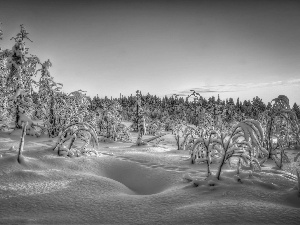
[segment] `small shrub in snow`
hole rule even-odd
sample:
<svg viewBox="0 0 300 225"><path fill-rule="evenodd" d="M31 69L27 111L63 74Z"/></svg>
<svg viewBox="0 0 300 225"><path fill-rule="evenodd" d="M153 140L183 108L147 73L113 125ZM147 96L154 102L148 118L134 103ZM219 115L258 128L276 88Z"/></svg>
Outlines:
<svg viewBox="0 0 300 225"><path fill-rule="evenodd" d="M179 120L175 120L174 122L173 120L172 128L172 132L174 135L175 141L176 139L177 150L180 150L180 138L182 138L184 134L184 124L183 122Z"/></svg>
<svg viewBox="0 0 300 225"><path fill-rule="evenodd" d="M58 155L65 156L74 157L72 156L91 155L96 155L98 154L96 150L94 149L98 149L98 141L96 133L93 127L87 123L73 123L66 127L66 129L59 135L58 140L56 144L53 149L54 150L58 152ZM80 139L84 144L78 149L72 149L74 143L76 139ZM91 142L93 148L92 149L88 148L88 146ZM70 142L68 147L66 147L66 143L69 141Z"/></svg>
<svg viewBox="0 0 300 225"><path fill-rule="evenodd" d="M13 152L17 151L16 147L15 146L11 146L9 149L9 151Z"/></svg>
<svg viewBox="0 0 300 225"><path fill-rule="evenodd" d="M156 147L158 147L161 142L165 140L163 139L159 137L160 138L155 139L154 142L153 146Z"/></svg>

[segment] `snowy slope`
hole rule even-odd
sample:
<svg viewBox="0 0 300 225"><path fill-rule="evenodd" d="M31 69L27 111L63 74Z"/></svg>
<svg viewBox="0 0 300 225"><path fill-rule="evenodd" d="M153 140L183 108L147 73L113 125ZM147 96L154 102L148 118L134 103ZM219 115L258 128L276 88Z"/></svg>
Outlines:
<svg viewBox="0 0 300 225"><path fill-rule="evenodd" d="M187 151L177 151L171 135L167 135L164 142L157 146L135 146L131 143L100 143L99 157L91 157L67 158L57 156L53 151L47 148L54 144L54 139L25 137L25 161L21 164L17 164L16 153L10 146L18 147L19 135L0 133L0 224L129 224L300 224L300 200L296 186L296 177L288 173L276 170L274 162L268 162L261 173L255 173L250 178L248 170L241 173L242 182L237 182L234 178L235 172L226 166L221 181L214 186L202 185L197 186L182 177L200 180L200 184L206 172L204 165L191 165ZM212 165L212 170L216 170L216 165Z"/></svg>

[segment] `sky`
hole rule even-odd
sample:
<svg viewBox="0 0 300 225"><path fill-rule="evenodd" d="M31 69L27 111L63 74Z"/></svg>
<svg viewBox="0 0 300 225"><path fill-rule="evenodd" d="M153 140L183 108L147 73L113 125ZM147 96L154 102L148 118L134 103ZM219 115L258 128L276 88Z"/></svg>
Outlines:
<svg viewBox="0 0 300 225"><path fill-rule="evenodd" d="M280 95L285 95L290 99L290 103L300 103L300 0L253 0L249 1L229 0L224 1L205 0L192 1L186 0L151 0L121 1L111 0L107 1L85 0L53 0L49 1L31 0L14 1L0 0L0 18L4 35L0 45L2 49L11 48L14 43L9 39L17 34L22 23L25 27L33 43L27 41L26 46L31 54L35 54L43 61L50 59L53 65L49 70L55 81L65 84L63 90L67 93L81 89L87 91L87 95L92 97L98 94L100 97L109 96L117 97L121 94L125 96L134 95L136 90L160 96L176 94L185 97L194 89L205 98L219 95L223 100L230 97L242 100L252 100L256 95L266 103Z"/></svg>

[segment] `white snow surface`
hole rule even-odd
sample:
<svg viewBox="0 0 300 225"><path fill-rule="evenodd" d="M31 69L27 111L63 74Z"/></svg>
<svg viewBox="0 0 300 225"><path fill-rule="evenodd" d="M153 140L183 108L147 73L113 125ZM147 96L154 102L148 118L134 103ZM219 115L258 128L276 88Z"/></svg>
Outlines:
<svg viewBox="0 0 300 225"><path fill-rule="evenodd" d="M55 140L44 137L37 138L25 136L24 160L20 165L17 161L17 151L20 137L19 133L10 134L2 132L0 136L0 224L296 224L300 225L300 197L298 197L297 180L296 176L287 172L276 169L274 162L268 161L261 172L254 173L249 177L250 172L241 170L240 174L241 182L236 180L236 171L225 165L220 182L213 179L205 180L206 169L205 163L193 165L190 163L188 151L177 151L175 141L171 134L166 135L159 145L136 146L132 143L100 143L99 156L68 158L58 156L49 147L54 146ZM216 171L217 165L212 164L212 172ZM297 152L289 151L291 157Z"/></svg>

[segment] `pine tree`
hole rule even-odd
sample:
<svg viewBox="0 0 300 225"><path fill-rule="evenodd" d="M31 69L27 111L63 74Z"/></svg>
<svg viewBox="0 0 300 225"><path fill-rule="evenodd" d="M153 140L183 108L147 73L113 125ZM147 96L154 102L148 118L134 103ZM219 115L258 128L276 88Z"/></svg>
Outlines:
<svg viewBox="0 0 300 225"><path fill-rule="evenodd" d="M292 108L295 113L298 120L300 120L300 109L299 104L298 106L295 102Z"/></svg>
<svg viewBox="0 0 300 225"><path fill-rule="evenodd" d="M217 102L218 106L221 102L221 100L218 93Z"/></svg>
<svg viewBox="0 0 300 225"><path fill-rule="evenodd" d="M26 30L23 25L20 25L20 32L16 36L10 39L16 41L11 51L7 50L5 51L7 54L7 60L6 67L9 71L7 75L5 85L6 95L8 95L10 100L15 109L11 112L15 118L15 128L22 128L22 124L21 117L24 118L25 114L29 114L25 116L27 117L31 113L31 109L33 104L31 96L32 94L33 84L38 85L32 78L36 71L36 67L39 62L38 57L32 55L28 57L28 48L25 47L25 39L31 41L28 36L29 33Z"/></svg>

